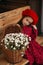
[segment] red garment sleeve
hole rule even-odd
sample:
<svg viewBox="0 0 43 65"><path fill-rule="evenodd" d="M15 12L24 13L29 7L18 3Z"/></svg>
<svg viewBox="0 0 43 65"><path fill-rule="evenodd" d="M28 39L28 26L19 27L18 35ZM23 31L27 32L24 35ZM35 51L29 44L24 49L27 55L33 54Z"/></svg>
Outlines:
<svg viewBox="0 0 43 65"><path fill-rule="evenodd" d="M36 29L32 30L35 32L31 34L31 38L33 39L37 39L36 38L38 34L38 30Z"/></svg>

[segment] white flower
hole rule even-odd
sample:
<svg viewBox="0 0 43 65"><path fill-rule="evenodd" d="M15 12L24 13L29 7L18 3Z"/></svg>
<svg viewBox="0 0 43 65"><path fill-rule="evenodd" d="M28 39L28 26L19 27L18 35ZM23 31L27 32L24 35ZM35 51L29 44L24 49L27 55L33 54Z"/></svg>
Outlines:
<svg viewBox="0 0 43 65"><path fill-rule="evenodd" d="M7 46L5 44L5 49L7 49Z"/></svg>
<svg viewBox="0 0 43 65"><path fill-rule="evenodd" d="M15 43L18 43L20 41L16 39L15 38Z"/></svg>
<svg viewBox="0 0 43 65"><path fill-rule="evenodd" d="M12 35L17 36L18 36L18 33L16 33Z"/></svg>
<svg viewBox="0 0 43 65"><path fill-rule="evenodd" d="M20 39L23 40L23 37L21 35Z"/></svg>
<svg viewBox="0 0 43 65"><path fill-rule="evenodd" d="M24 36L24 34L20 33L19 34L20 36Z"/></svg>
<svg viewBox="0 0 43 65"><path fill-rule="evenodd" d="M13 36L11 39L14 40L15 40Z"/></svg>
<svg viewBox="0 0 43 65"><path fill-rule="evenodd" d="M16 35L17 35L17 33L13 34L15 33L12 33L12 37Z"/></svg>
<svg viewBox="0 0 43 65"><path fill-rule="evenodd" d="M27 46L28 44L28 42L27 42L23 45Z"/></svg>
<svg viewBox="0 0 43 65"><path fill-rule="evenodd" d="M8 45L9 45L9 43L5 43Z"/></svg>
<svg viewBox="0 0 43 65"><path fill-rule="evenodd" d="M10 41L13 43L13 40Z"/></svg>
<svg viewBox="0 0 43 65"><path fill-rule="evenodd" d="M13 46L10 47L13 48Z"/></svg>
<svg viewBox="0 0 43 65"><path fill-rule="evenodd" d="M16 50L15 46L13 49L14 50Z"/></svg>
<svg viewBox="0 0 43 65"><path fill-rule="evenodd" d="M31 37L29 37L29 41L31 41Z"/></svg>
<svg viewBox="0 0 43 65"><path fill-rule="evenodd" d="M22 47L23 50L25 47Z"/></svg>
<svg viewBox="0 0 43 65"><path fill-rule="evenodd" d="M17 46L20 47L20 45Z"/></svg>
<svg viewBox="0 0 43 65"><path fill-rule="evenodd" d="M17 42L16 44L15 42L15 46L18 46Z"/></svg>
<svg viewBox="0 0 43 65"><path fill-rule="evenodd" d="M23 41L21 41L21 44L23 44Z"/></svg>

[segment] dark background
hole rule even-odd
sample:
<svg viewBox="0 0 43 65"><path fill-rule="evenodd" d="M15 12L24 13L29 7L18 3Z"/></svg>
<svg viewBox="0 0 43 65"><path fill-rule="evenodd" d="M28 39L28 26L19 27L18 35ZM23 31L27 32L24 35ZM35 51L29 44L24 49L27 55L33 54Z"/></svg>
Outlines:
<svg viewBox="0 0 43 65"><path fill-rule="evenodd" d="M27 5L31 6L32 9L36 11L39 17L39 21L37 25L38 29L38 33L39 31L38 35L43 35L43 33L41 31L41 14L42 4L42 0L0 0L0 13L4 12L15 9L19 7L26 6Z"/></svg>

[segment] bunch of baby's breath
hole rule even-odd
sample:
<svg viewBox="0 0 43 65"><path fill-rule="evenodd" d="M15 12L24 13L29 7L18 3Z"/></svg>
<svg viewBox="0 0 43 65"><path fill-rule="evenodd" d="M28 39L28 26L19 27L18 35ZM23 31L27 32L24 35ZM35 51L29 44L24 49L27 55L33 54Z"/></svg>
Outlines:
<svg viewBox="0 0 43 65"><path fill-rule="evenodd" d="M28 35L21 33L9 33L8 35L7 33L4 39L4 43L5 49L18 50L19 49L26 48L29 44L30 40L31 42L31 37L28 37Z"/></svg>

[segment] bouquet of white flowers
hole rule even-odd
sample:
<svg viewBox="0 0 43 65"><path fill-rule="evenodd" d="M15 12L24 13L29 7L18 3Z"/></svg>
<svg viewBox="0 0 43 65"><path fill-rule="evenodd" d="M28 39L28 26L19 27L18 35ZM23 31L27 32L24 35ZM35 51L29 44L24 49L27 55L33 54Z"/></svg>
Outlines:
<svg viewBox="0 0 43 65"><path fill-rule="evenodd" d="M18 50L19 49L26 48L29 43L31 40L30 36L29 38L28 35L21 33L9 33L8 35L7 33L4 39L4 41L5 49Z"/></svg>
<svg viewBox="0 0 43 65"><path fill-rule="evenodd" d="M9 62L14 63L21 61L22 57L24 54L24 52L27 47L28 45L29 47L29 42L31 41L31 37L28 37L28 35L21 33L8 33L10 34L6 34L3 40L3 44L4 46L3 51L4 49L4 53L6 57ZM1 43L1 45L2 45L2 44ZM24 51L23 52L23 50L24 50ZM19 59L19 60L18 61L18 59Z"/></svg>

